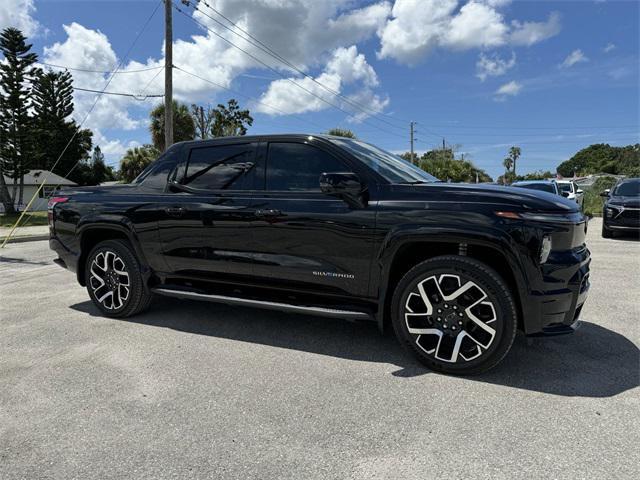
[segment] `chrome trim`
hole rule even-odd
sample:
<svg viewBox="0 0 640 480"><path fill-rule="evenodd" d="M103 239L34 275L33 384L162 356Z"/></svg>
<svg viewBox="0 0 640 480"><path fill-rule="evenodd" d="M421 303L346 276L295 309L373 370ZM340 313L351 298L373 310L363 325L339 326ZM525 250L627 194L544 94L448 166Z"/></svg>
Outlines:
<svg viewBox="0 0 640 480"><path fill-rule="evenodd" d="M372 315L364 312L352 311L319 307L296 305L284 303L242 298L213 294L207 294L159 287L151 289L153 292L162 295L176 298L200 300L231 305L236 305L306 314L335 318L362 319L368 320L372 319Z"/></svg>

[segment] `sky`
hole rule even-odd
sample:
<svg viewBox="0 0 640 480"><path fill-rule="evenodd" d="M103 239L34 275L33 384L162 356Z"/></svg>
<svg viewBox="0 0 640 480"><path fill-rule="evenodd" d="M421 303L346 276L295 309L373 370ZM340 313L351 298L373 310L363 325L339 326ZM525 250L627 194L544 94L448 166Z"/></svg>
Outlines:
<svg viewBox="0 0 640 480"><path fill-rule="evenodd" d="M502 161L511 145L521 146L518 174L541 169L554 171L557 165L591 143L625 145L640 142L639 89L640 2L632 0L521 1L501 0L214 0L186 2L175 0L174 19L174 98L182 102L217 105L235 97L255 118L249 134L288 132L322 133L335 126L352 130L359 138L398 153L409 151L409 123L415 121L417 153L442 146L443 140L495 178L503 172ZM149 143L148 112L163 99L144 96L164 94L164 7L159 0L0 0L0 27L17 26L27 35L42 63L92 72L72 70L75 87L134 96L103 95L75 90L75 119L94 131L94 145L100 145L109 164L116 165L127 148Z"/></svg>

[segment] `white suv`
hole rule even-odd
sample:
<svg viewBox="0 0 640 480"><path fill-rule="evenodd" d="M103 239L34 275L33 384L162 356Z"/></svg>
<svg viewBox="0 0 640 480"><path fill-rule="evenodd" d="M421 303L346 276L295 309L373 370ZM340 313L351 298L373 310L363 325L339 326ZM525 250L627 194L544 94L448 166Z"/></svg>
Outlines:
<svg viewBox="0 0 640 480"><path fill-rule="evenodd" d="M584 198L584 194L583 190L578 188L574 181L568 180L556 180L561 194L567 198L576 202L581 207L583 206Z"/></svg>

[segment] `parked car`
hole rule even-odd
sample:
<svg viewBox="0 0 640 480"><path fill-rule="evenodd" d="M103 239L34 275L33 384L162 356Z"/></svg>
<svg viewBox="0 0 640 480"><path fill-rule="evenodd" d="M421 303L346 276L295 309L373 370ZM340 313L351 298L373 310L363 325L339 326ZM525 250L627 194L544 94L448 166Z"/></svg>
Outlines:
<svg viewBox="0 0 640 480"><path fill-rule="evenodd" d="M142 312L150 305L154 294L340 318L375 320L381 329L391 324L400 341L431 369L454 374L479 373L497 364L508 353L518 328L528 335L570 333L575 327L588 292L590 255L585 243L587 222L575 203L548 193L485 185L444 183L399 157L362 141L329 136L271 135L184 142L172 146L130 185L72 188L51 199L50 247L60 256L56 262L74 272L99 311L109 317L127 317Z"/></svg>
<svg viewBox="0 0 640 480"><path fill-rule="evenodd" d="M524 188L534 190L542 191L550 193L557 195L562 195L562 194L557 182L554 180L531 180L527 181L521 181L513 182L511 186L520 188Z"/></svg>
<svg viewBox="0 0 640 480"><path fill-rule="evenodd" d="M610 190L605 190L601 195L606 198L603 208L602 236L605 238L611 238L617 233L629 232L640 233L640 178L628 178L620 181Z"/></svg>
<svg viewBox="0 0 640 480"><path fill-rule="evenodd" d="M581 208L584 203L584 191L577 186L574 181L570 180L555 180L560 190L561 194L570 200L575 201Z"/></svg>

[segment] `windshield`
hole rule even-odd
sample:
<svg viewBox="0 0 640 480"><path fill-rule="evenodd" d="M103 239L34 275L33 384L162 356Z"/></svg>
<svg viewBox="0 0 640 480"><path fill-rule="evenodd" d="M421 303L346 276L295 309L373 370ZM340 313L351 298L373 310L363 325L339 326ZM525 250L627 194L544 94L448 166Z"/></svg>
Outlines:
<svg viewBox="0 0 640 480"><path fill-rule="evenodd" d="M640 196L640 180L635 180L631 181L624 182L618 185L615 190L613 196Z"/></svg>
<svg viewBox="0 0 640 480"><path fill-rule="evenodd" d="M438 182L438 179L400 157L370 144L361 141L343 138L337 138L328 138L331 142L347 150L391 183L425 183Z"/></svg>
<svg viewBox="0 0 640 480"><path fill-rule="evenodd" d="M571 193L572 191L571 184L569 183L558 183L558 185L561 191Z"/></svg>

